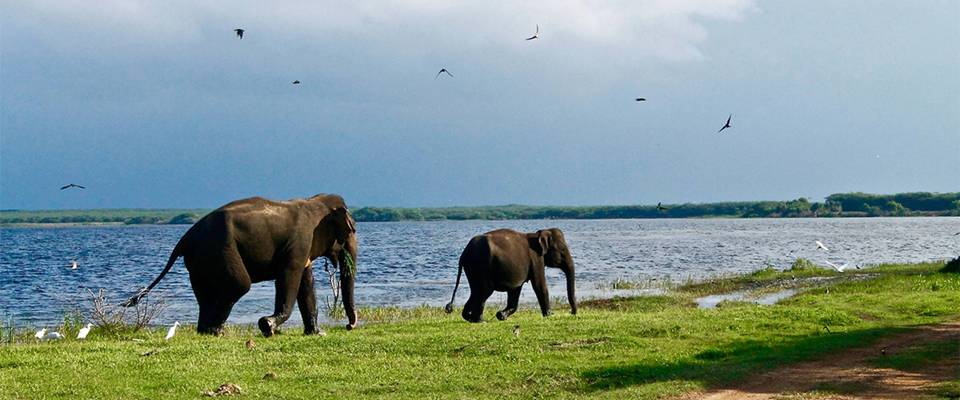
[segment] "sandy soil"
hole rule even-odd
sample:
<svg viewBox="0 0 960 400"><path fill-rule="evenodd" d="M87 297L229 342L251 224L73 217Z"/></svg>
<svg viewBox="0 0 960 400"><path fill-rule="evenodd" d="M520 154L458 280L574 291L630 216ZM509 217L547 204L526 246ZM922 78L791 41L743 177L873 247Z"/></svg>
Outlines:
<svg viewBox="0 0 960 400"><path fill-rule="evenodd" d="M928 366L921 372L907 372L886 368L877 368L870 365L868 360L885 355L894 355L912 346L930 342L960 341L960 321L946 324L923 327L916 330L882 339L869 347L855 348L818 360L796 364L760 374L741 383L705 392L688 394L679 398L686 400L700 399L719 400L745 399L750 400L773 399L829 399L833 400L864 399L914 399L931 397L926 390L936 383L956 379L960 371L960 354ZM846 394L829 394L831 388L841 388L834 391Z"/></svg>

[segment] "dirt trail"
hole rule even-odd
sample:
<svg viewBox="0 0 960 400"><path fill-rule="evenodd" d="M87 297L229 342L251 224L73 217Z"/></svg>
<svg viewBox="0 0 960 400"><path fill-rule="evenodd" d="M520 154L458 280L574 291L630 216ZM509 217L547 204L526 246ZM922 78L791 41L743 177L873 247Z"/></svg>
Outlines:
<svg viewBox="0 0 960 400"><path fill-rule="evenodd" d="M932 342L960 341L960 322L923 327L912 331L881 339L869 347L855 348L818 360L796 364L760 374L741 383L703 393L692 393L680 399L726 400L741 399L753 400L770 399L807 399L804 393L819 389L824 390L831 387L846 389L840 391L854 394L826 394L815 396L816 399L902 399L929 398L926 389L937 383L957 378L960 367L960 355L946 359L927 367L921 372L908 372L886 368L877 368L870 365L869 360L886 354L893 355L915 345Z"/></svg>

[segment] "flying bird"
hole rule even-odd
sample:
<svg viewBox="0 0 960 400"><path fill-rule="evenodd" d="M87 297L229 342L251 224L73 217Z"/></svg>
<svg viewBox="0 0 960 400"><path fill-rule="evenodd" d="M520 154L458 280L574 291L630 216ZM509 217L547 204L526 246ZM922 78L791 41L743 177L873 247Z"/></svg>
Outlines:
<svg viewBox="0 0 960 400"><path fill-rule="evenodd" d="M842 273L848 266L847 262L843 264L839 266L838 266L834 264L829 261L825 261L826 263L837 271Z"/></svg>
<svg viewBox="0 0 960 400"><path fill-rule="evenodd" d="M451 77L453 77L453 76L449 71L444 68L442 68L438 73L435 78L435 79L439 77L441 74L445 73Z"/></svg>
<svg viewBox="0 0 960 400"><path fill-rule="evenodd" d="M71 264L70 270L77 270L79 267L79 265L77 261L75 260L73 260Z"/></svg>
<svg viewBox="0 0 960 400"><path fill-rule="evenodd" d="M177 320L169 329L165 338L165 340L169 340L174 337L177 328L180 324Z"/></svg>
<svg viewBox="0 0 960 400"><path fill-rule="evenodd" d="M245 31L244 29L236 28L238 29L234 29L234 31L236 35L239 39L242 39Z"/></svg>
<svg viewBox="0 0 960 400"><path fill-rule="evenodd" d="M294 80L292 83L292 84L297 85L299 85L301 82L298 80Z"/></svg>
<svg viewBox="0 0 960 400"><path fill-rule="evenodd" d="M642 102L646 101L646 99L641 97L642 98L637 98L634 100L638 102Z"/></svg>
<svg viewBox="0 0 960 400"><path fill-rule="evenodd" d="M79 185L71 183L61 187L60 190L64 190L66 189L73 188L86 189L86 187Z"/></svg>
<svg viewBox="0 0 960 400"><path fill-rule="evenodd" d="M665 207L663 207L661 202L658 202L657 207L656 207L658 211L664 211L669 210Z"/></svg>
<svg viewBox="0 0 960 400"><path fill-rule="evenodd" d="M80 329L76 338L80 340L81 340L85 339L88 335L92 327L92 323L88 323L85 327Z"/></svg>
<svg viewBox="0 0 960 400"><path fill-rule="evenodd" d="M728 117L728 119L725 124L717 133L719 133L728 128L732 128L731 127L730 123L732 118L732 114L731 113Z"/></svg>
<svg viewBox="0 0 960 400"><path fill-rule="evenodd" d="M528 40L538 39L539 37L539 27L537 23L535 33L534 35L530 37L525 39L525 40L530 41Z"/></svg>
<svg viewBox="0 0 960 400"><path fill-rule="evenodd" d="M829 251L829 250L821 241L817 240L815 240L816 245L818 250L823 249L821 250Z"/></svg>
<svg viewBox="0 0 960 400"><path fill-rule="evenodd" d="M43 339L47 331L47 329L45 328L43 328L41 329L35 333L34 337L39 340Z"/></svg>

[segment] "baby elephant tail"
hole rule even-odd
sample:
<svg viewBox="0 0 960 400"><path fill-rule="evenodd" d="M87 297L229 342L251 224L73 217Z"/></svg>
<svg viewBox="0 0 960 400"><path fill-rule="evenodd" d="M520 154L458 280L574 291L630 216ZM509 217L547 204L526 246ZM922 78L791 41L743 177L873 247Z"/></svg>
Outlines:
<svg viewBox="0 0 960 400"><path fill-rule="evenodd" d="M457 290L459 286L461 276L463 271L463 266L460 262L459 267L455 286L451 300L445 307L445 311L448 313L452 313L454 309L454 303Z"/></svg>

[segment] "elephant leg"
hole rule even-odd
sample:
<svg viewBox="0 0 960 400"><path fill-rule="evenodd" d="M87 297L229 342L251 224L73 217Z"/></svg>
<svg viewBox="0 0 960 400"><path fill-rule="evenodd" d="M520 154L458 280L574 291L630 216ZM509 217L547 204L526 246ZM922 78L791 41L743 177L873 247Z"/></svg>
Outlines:
<svg viewBox="0 0 960 400"><path fill-rule="evenodd" d="M192 287L199 306L199 313L197 327L197 333L223 335L223 327L231 312L232 308L239 298L249 291L251 283L238 254L218 262L210 262L199 268L191 268L190 278Z"/></svg>
<svg viewBox="0 0 960 400"><path fill-rule="evenodd" d="M532 287L535 293L543 316L549 316L551 312L550 309L550 301L547 284L546 283L545 275L542 271L539 275L531 278Z"/></svg>
<svg viewBox="0 0 960 400"><path fill-rule="evenodd" d="M324 333L318 327L317 322L318 312L317 314L316 296L314 282L313 268L306 268L303 272L297 296L297 303L304 325L304 334L317 334Z"/></svg>
<svg viewBox="0 0 960 400"><path fill-rule="evenodd" d="M284 323L290 316L299 291L300 283L305 268L302 260L299 262L288 263L288 266L280 273L275 282L276 293L275 296L275 308L274 313L270 316L262 317L258 322L258 326L265 337L272 336L280 325Z"/></svg>
<svg viewBox="0 0 960 400"><path fill-rule="evenodd" d="M466 303L462 312L462 318L469 322L481 322L486 300L492 295L493 289L482 287L475 288L471 287L471 292L470 297Z"/></svg>
<svg viewBox="0 0 960 400"><path fill-rule="evenodd" d="M500 321L507 319L511 315L516 312L522 288L522 285L512 290L508 291L507 304L506 308L498 312L496 316Z"/></svg>

